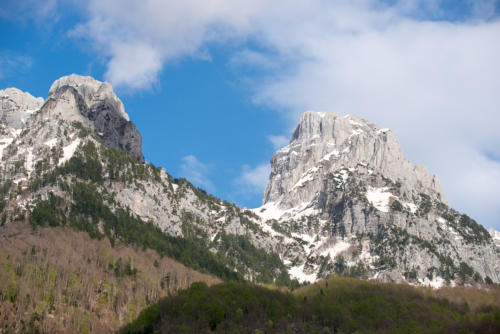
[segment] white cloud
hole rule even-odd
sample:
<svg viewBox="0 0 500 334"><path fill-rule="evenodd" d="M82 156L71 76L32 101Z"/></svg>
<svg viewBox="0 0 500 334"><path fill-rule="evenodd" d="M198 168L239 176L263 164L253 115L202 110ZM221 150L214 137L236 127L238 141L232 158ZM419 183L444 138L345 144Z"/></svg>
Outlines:
<svg viewBox="0 0 500 334"><path fill-rule="evenodd" d="M252 193L264 194L263 193L266 185L270 175L271 169L269 163L264 163L252 168L248 165L244 165L242 169L242 173L235 181L239 188L240 186L239 193L253 192Z"/></svg>
<svg viewBox="0 0 500 334"><path fill-rule="evenodd" d="M296 122L300 113L306 109L327 110L355 114L385 127L391 127L396 132L409 159L424 164L442 180L445 194L453 207L469 214L483 224L500 228L500 165L486 156L484 152L499 146L500 98L498 91L500 84L500 45L497 41L500 31L500 21L467 23L421 22L400 18L394 18L380 30L376 25L362 28L355 34L334 31L326 36L318 36L294 42L302 44L308 55L296 63L294 70L271 77L260 90L256 99L262 103L285 110L291 122Z"/></svg>
<svg viewBox="0 0 500 334"><path fill-rule="evenodd" d="M135 44L125 43L118 43L111 46L116 54L110 61L108 65L108 69L105 74L105 79L110 82L122 84L132 89L139 89L149 86L156 81L156 77L162 66L161 60L153 48L146 44L139 42Z"/></svg>
<svg viewBox="0 0 500 334"><path fill-rule="evenodd" d="M114 85L137 89L148 87L157 80L157 76L164 62L176 60L183 56L196 57L203 59L209 58L202 48L208 43L218 43L246 38L248 32L251 28L251 14L262 7L263 0L238 2L234 1L214 0L201 1L195 0L151 0L138 2L134 0L91 0L87 6L89 20L75 28L72 34L88 39L96 49L109 58L106 76Z"/></svg>
<svg viewBox="0 0 500 334"><path fill-rule="evenodd" d="M271 135L267 136L267 138L271 143L272 144L274 149L279 149L285 146L289 143L289 139L286 136L282 135Z"/></svg>
<svg viewBox="0 0 500 334"><path fill-rule="evenodd" d="M206 58L211 45L219 44L230 45L235 52L232 65L260 67L269 74L261 80L250 80L256 93L255 101L269 105L284 112L289 122L285 128L297 121L299 113L307 109L328 110L359 115L384 127L391 127L399 135L403 148L411 161L424 164L441 178L447 196L452 205L489 225L499 228L500 184L498 163L487 158L484 152L495 151L500 142L498 127L500 120L500 66L498 62L500 58L500 25L497 2L490 0L457 2L456 6L450 6L439 0L403 0L391 2L374 0L304 1L295 0L281 1L248 0L240 1L209 0L201 2L196 0L151 0L140 2L129 0L90 0L88 7L88 20L75 30L88 39L98 51L109 59L106 76L112 83L136 89L148 87L154 82L165 63L188 57ZM247 45L258 45L259 51L250 50ZM445 21L450 17L456 21Z"/></svg>
<svg viewBox="0 0 500 334"><path fill-rule="evenodd" d="M207 177L210 172L213 166L200 162L194 155L189 155L182 158L182 162L180 166L180 171L181 175L196 185L205 189L210 192L215 192L215 187L211 180Z"/></svg>
<svg viewBox="0 0 500 334"><path fill-rule="evenodd" d="M230 60L230 64L235 67L246 67L250 66L252 67L256 67L267 70L276 70L279 65L276 59L269 55L262 52L258 52L253 50L245 49L235 53Z"/></svg>

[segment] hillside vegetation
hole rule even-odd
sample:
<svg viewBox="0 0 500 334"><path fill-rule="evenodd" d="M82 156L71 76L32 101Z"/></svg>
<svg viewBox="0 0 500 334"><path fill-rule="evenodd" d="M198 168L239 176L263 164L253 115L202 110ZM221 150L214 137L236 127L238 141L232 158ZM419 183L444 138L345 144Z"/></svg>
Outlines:
<svg viewBox="0 0 500 334"><path fill-rule="evenodd" d="M113 248L108 239L91 238L87 233L66 227L39 227L35 230L27 224L19 222L0 227L0 333L112 333L125 323L132 321L146 307L158 301L160 297L175 293L179 289L186 289L192 282L203 281L210 285L221 281L216 278L193 270L167 257L161 257L154 251L117 243Z"/></svg>
<svg viewBox="0 0 500 334"><path fill-rule="evenodd" d="M203 283L195 283L188 289L180 292L177 296L166 298L142 312L137 320L122 329L120 333L250 333L254 334L265 333L500 333L500 290L494 288L489 291L471 288L447 289L434 291L428 288L418 288L407 285L384 283L337 277L289 292L268 289L261 286L242 283L228 282L209 287Z"/></svg>

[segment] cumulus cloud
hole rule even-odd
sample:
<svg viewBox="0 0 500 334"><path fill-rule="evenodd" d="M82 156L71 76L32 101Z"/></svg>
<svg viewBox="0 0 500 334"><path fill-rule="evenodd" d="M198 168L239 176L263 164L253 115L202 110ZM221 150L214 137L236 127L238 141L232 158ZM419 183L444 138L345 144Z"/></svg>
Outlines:
<svg viewBox="0 0 500 334"><path fill-rule="evenodd" d="M257 101L284 110L291 122L296 122L303 110L311 109L355 114L396 132L409 160L427 165L431 171L439 176L452 206L467 213L488 226L500 227L500 165L494 158L495 154L486 155L485 151L493 152L500 142L500 133L497 125L500 121L500 95L496 92L500 86L500 67L496 59L500 59L500 45L494 41L500 36L500 21L450 23L446 22L422 22L396 16L378 28L378 24L357 27L356 34L339 31L317 38L305 38L301 43L309 56L297 62L293 70L270 78L258 91Z"/></svg>
<svg viewBox="0 0 500 334"><path fill-rule="evenodd" d="M269 163L265 163L257 165L253 168L247 165L243 166L241 175L235 180L236 185L240 188L240 193L248 191L259 194L262 194L264 190L270 174L271 170Z"/></svg>
<svg viewBox="0 0 500 334"><path fill-rule="evenodd" d="M283 128L289 129L303 111L309 109L355 114L396 132L409 159L426 165L441 178L445 192L452 205L479 219L482 223L499 228L500 184L498 161L491 158L498 154L500 135L497 125L500 121L500 67L498 61L500 57L500 27L498 1L456 1L452 7L443 0L403 0L387 2L374 0L304 1L295 0L279 1L248 0L236 1L212 0L133 1L129 0L91 0L88 5L88 20L74 30L84 36L108 59L106 78L116 85L137 89L146 88L156 81L164 63L188 57L205 58L212 45L227 45L234 53L230 64L264 69L267 75L252 81L255 101L282 111L288 122ZM253 51L249 45L255 45L259 48Z"/></svg>
<svg viewBox="0 0 500 334"><path fill-rule="evenodd" d="M189 155L182 158L182 162L180 166L180 172L182 176L186 178L191 182L198 186L203 188L210 192L215 192L215 187L211 180L210 180L208 176L212 170L212 166L201 162L193 155Z"/></svg>
<svg viewBox="0 0 500 334"><path fill-rule="evenodd" d="M241 2L218 0L199 1L195 0L172 0L168 1L158 0L139 1L131 0L90 0L87 9L88 20L74 29L72 34L88 39L94 47L109 58L106 79L116 85L137 89L146 88L156 81L163 64L168 61L177 60L184 56L206 59L207 55L202 48L208 43L219 43L245 38L251 26L250 17L262 4L262 0Z"/></svg>

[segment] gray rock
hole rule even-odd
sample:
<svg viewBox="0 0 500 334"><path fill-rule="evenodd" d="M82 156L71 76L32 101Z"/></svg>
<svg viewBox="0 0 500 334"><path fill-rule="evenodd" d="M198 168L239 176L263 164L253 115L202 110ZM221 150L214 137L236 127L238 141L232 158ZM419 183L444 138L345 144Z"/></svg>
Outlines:
<svg viewBox="0 0 500 334"><path fill-rule="evenodd" d="M33 114L38 111L44 102L43 98L34 98L30 93L23 92L16 88L8 88L4 90L0 90L0 121L13 129L23 129L25 125L31 116Z"/></svg>
<svg viewBox="0 0 500 334"><path fill-rule="evenodd" d="M45 113L60 114L63 118L83 122L83 124L93 129L102 138L106 145L124 150L130 154L136 157L142 162L144 159L142 152L142 138L140 134L125 112L122 102L115 94L110 84L106 82L101 82L87 76L81 76L74 74L56 80L50 89L47 102L43 109Z"/></svg>
<svg viewBox="0 0 500 334"><path fill-rule="evenodd" d="M277 151L271 160L271 174L264 193L263 206L254 211L271 225L277 222L280 230L285 231L299 243L285 242L282 254L290 264L290 273L301 280L324 277L332 273L353 270L361 265L366 269L364 276L386 281L398 282L404 280L418 284L437 286L450 282L463 283L462 270L466 264L483 279L488 276L496 282L500 282L500 264L499 235L493 232L489 233L474 221L450 208L442 192L439 180L420 165L413 166L405 157L394 133L388 129L381 129L367 121L351 115L343 116L336 113L305 112L302 116L287 146ZM338 265L337 261L345 261L345 269Z"/></svg>

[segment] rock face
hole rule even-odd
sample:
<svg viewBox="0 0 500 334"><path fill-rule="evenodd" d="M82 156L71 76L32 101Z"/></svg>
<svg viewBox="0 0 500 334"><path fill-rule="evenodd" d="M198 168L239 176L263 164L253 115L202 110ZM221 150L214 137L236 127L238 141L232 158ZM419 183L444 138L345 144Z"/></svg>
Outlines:
<svg viewBox="0 0 500 334"><path fill-rule="evenodd" d="M67 120L80 121L86 126L94 130L103 140L109 146L122 149L136 157L141 161L145 161L142 152L142 139L134 124L129 120L129 116L125 113L123 105L113 91L112 86L106 82L101 82L89 77L74 74L61 78L54 82L50 89L48 98L46 103L41 110L45 113L51 114L51 117L58 115Z"/></svg>
<svg viewBox="0 0 500 334"><path fill-rule="evenodd" d="M67 213L74 203L72 190L77 182L93 185L97 197L113 210L122 209L143 220L153 223L165 234L194 240L224 261L224 265L250 280L267 283L286 278L286 272L301 281L314 281L332 274L436 286L467 283L484 280L500 282L500 237L497 231L489 232L470 218L451 209L444 198L438 179L420 166L414 166L406 160L394 134L357 117L328 113L305 112L287 147L276 152L271 161L272 172L264 195L263 206L253 210L243 209L209 195L186 181L173 179L165 170L143 163L140 136L109 84L87 77L71 75L54 82L46 102L14 89L0 92L2 122L0 126L0 180L4 195L0 200L4 208L1 216L2 224L28 217L38 202L56 194L64 204L59 204ZM108 147L124 149L128 155ZM95 222L98 230L102 222Z"/></svg>
<svg viewBox="0 0 500 334"><path fill-rule="evenodd" d="M144 222L151 222L168 236L188 238L195 245L193 253L201 249L214 254L218 260L208 261L210 268L226 268L230 272L254 281L270 283L277 279L289 280L286 268L276 253L280 243L261 228L269 228L249 211L209 195L183 179L176 180L163 169L144 163L140 146L140 136L109 84L100 82L90 77L71 75L57 80L51 87L47 101L39 104L21 129L0 122L0 204L4 209L0 214L0 226L19 220L27 220L40 202L57 196L58 200L56 211L63 210L62 224L76 226L71 211L78 202L74 197L74 190L84 184L93 189L92 194L84 196L100 202L101 208L105 206L115 213L124 210ZM104 233L103 220L85 217L95 223L95 229ZM14 115L18 115L27 108L18 103L18 108L9 112ZM93 209L86 212L92 215L100 210ZM116 148L121 148L130 154L125 154ZM59 224L55 218L51 224Z"/></svg>
<svg viewBox="0 0 500 334"><path fill-rule="evenodd" d="M44 102L43 98L34 98L30 93L23 92L16 88L8 88L4 90L0 90L0 121L6 125L14 129L22 129L25 125L32 114L40 108Z"/></svg>
<svg viewBox="0 0 500 334"><path fill-rule="evenodd" d="M386 281L402 281L439 286L447 282L466 282L466 275L473 275L477 281L488 277L495 281L500 281L500 249L488 231L466 215L462 215L450 208L444 196L438 179L420 165L414 166L405 158L395 135L390 129L381 129L369 122L351 115L343 116L336 113L305 112L302 116L288 145L275 153L271 160L271 173L263 198L263 206L254 211L276 230L299 243L299 249L291 242L284 242L284 258L290 266L290 273L301 280L315 280L333 273L352 275L364 275Z"/></svg>
<svg viewBox="0 0 500 334"><path fill-rule="evenodd" d="M300 122L293 133L290 144L276 153L271 160L272 169L270 179L265 190L263 204L270 202L278 203L281 208L288 209L304 203L313 201L317 195L315 191L321 187L327 174L344 168L356 168L361 165L392 180L401 183L401 195L406 198L411 198L414 193L423 193L443 201L442 190L439 181L435 176L431 176L423 166L418 165L414 167L405 158L396 137L390 129L380 129L373 124L351 115L344 116L334 113L305 112L302 116Z"/></svg>

